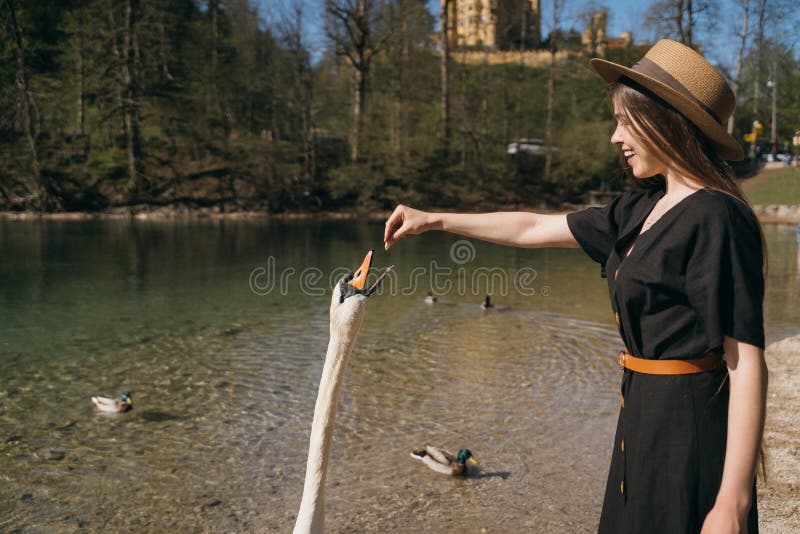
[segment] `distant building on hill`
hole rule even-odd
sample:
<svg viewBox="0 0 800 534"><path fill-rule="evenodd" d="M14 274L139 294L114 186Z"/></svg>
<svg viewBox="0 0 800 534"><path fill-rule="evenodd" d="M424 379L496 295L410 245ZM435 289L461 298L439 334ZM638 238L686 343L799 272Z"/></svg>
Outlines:
<svg viewBox="0 0 800 534"><path fill-rule="evenodd" d="M607 12L603 11L599 11L594 13L589 24L583 33L581 41L585 53L595 57L606 57L608 49L625 49L634 46L632 33L628 31L621 33L619 37L609 37L606 35L607 17Z"/></svg>
<svg viewBox="0 0 800 534"><path fill-rule="evenodd" d="M540 0L450 0L448 14L448 44L456 61L464 63L486 63L493 64L514 62L532 66L546 66L550 60L549 52L542 47ZM598 57L606 57L608 50L634 48L632 32L624 32L618 37L606 36L607 14L604 10L594 14L580 38L580 45L575 42L571 48L562 46L557 55L558 60L576 52Z"/></svg>
<svg viewBox="0 0 800 534"><path fill-rule="evenodd" d="M454 48L487 48L491 50L502 50L519 49L521 44L526 49L537 49L541 44L540 13L540 0L530 0L520 2L519 0L450 0L448 14L449 26L448 33L450 46Z"/></svg>

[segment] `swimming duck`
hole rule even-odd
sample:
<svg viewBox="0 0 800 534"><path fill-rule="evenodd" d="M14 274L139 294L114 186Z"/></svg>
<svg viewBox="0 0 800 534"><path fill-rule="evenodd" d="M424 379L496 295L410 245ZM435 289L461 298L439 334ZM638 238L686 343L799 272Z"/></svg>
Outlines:
<svg viewBox="0 0 800 534"><path fill-rule="evenodd" d="M424 300L425 303L431 305L436 303L437 301L437 297L432 294L433 293L429 291L426 296Z"/></svg>
<svg viewBox="0 0 800 534"><path fill-rule="evenodd" d="M466 475L468 471L466 462L472 462L478 465L478 462L469 449L463 448L459 451L457 457L446 451L426 444L425 450L414 451L410 454L412 458L422 461L427 467L436 472L453 476L458 475Z"/></svg>
<svg viewBox="0 0 800 534"><path fill-rule="evenodd" d="M490 295L486 295L484 302L480 305L481 309L485 310L493 308L494 306L491 301Z"/></svg>
<svg viewBox="0 0 800 534"><path fill-rule="evenodd" d="M132 398L132 392L127 391L122 393L120 399L115 399L107 397L97 396L92 397L91 399L98 411L112 413L120 413L129 411L133 409Z"/></svg>

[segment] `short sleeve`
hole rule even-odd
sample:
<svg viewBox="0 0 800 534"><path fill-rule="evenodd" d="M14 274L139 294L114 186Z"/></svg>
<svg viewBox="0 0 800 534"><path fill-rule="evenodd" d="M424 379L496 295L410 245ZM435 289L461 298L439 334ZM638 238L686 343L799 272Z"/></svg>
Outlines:
<svg viewBox="0 0 800 534"><path fill-rule="evenodd" d="M568 214L567 219L568 226L573 236L584 251L595 261L601 264L601 277L606 278L605 266L610 253L618 237L619 229L619 222L617 218L617 209L626 194L621 194L613 199L608 205L601 207L592 207Z"/></svg>
<svg viewBox="0 0 800 534"><path fill-rule="evenodd" d="M703 217L703 224L699 225L692 253L687 265L686 280L690 304L699 316L700 325L705 335L705 345L709 350L723 345L724 335L761 348L765 346L763 320L764 286L762 240L757 219L745 205L734 199L727 199L719 206L708 210Z"/></svg>

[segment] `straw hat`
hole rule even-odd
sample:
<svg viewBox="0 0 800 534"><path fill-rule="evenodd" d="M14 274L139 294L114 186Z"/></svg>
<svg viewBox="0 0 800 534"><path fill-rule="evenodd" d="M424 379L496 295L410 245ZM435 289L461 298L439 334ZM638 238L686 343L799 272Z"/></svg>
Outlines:
<svg viewBox="0 0 800 534"><path fill-rule="evenodd" d="M720 156L730 160L741 160L744 156L741 146L726 130L726 124L735 107L735 96L723 77L705 58L694 50L676 41L665 39L657 42L638 63L631 68L597 58L591 60L592 66L609 84L624 76L646 88L670 104L694 124L714 143Z"/></svg>

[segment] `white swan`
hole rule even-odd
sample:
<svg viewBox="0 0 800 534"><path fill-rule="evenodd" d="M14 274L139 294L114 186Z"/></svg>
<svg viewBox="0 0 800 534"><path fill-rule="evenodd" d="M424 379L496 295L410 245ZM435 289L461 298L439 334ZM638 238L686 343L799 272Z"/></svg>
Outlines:
<svg viewBox="0 0 800 534"><path fill-rule="evenodd" d="M364 289L372 259L373 251L369 251L358 271L342 278L334 289L330 309L330 339L320 382L310 437L306 474L302 499L294 530L295 534L324 532L324 488L333 435L335 416L346 366L364 316L367 297L375 291L392 267L386 268L369 288Z"/></svg>

